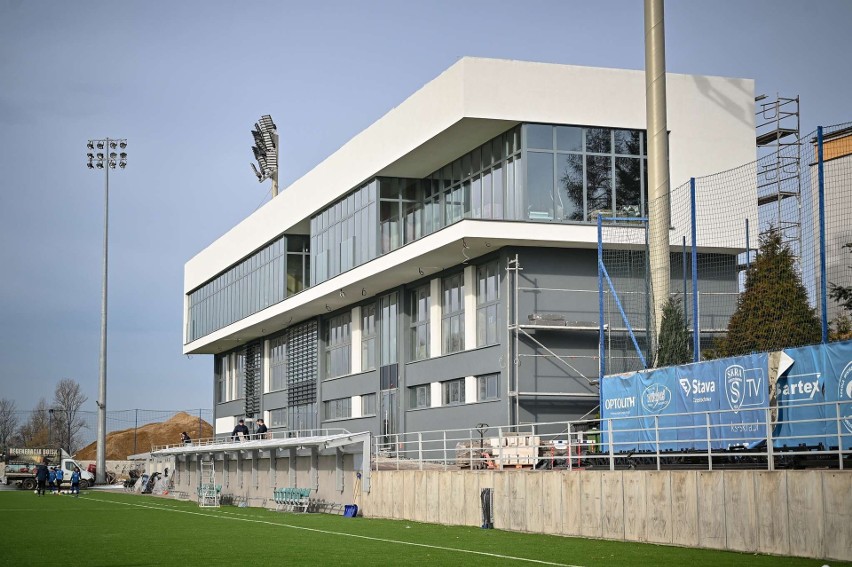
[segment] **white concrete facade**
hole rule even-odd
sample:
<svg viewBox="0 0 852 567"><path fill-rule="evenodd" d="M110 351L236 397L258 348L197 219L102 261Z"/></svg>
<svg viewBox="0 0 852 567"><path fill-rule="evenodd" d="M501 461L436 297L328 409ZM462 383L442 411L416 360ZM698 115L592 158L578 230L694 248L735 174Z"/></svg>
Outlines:
<svg viewBox="0 0 852 567"><path fill-rule="evenodd" d="M187 262L183 287L185 295L284 232L304 234L310 216L374 176L423 177L481 143L519 123L543 123L638 129L645 129L644 72L477 58L464 58L355 137L272 200ZM595 226L524 223L488 220L463 220L350 270L192 342L184 341L184 353L216 353L283 328L289 324L347 305L339 290L360 290L368 296L423 276L423 265L436 272L505 245L594 248L597 240ZM692 176L702 176L749 162L755 159L752 80L671 74L667 76L672 188L686 182ZM712 199L720 219L757 218L756 199L746 192L729 198L699 195L699 205ZM699 246L731 248L742 244L725 241L726 235L709 231ZM672 243L678 243L686 218L673 218Z"/></svg>

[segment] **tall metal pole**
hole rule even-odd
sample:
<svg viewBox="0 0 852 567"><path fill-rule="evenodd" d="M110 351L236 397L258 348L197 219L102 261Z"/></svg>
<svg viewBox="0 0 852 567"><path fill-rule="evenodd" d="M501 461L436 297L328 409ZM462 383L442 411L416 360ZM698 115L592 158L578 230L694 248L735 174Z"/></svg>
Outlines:
<svg viewBox="0 0 852 567"><path fill-rule="evenodd" d="M692 285L693 299L692 303L693 311L693 358L694 362L700 362L700 331L699 308L698 281L697 244L697 227L696 204L696 189L695 178L690 178L691 229L692 249L691 251L692 271Z"/></svg>
<svg viewBox="0 0 852 567"><path fill-rule="evenodd" d="M107 317L108 295L108 238L109 216L109 162L105 166L104 209L103 259L101 319L101 332L99 364L98 420L96 454L96 484L104 484L106 479L105 471L106 467L105 461L106 429L106 399L107 377ZM108 155L110 138L106 138L104 150Z"/></svg>
<svg viewBox="0 0 852 567"><path fill-rule="evenodd" d="M821 342L825 344L828 340L827 284L826 277L825 223L824 170L824 138L823 127L819 126L817 130L817 146L818 193L819 223L819 245L820 267L820 294L821 316Z"/></svg>
<svg viewBox="0 0 852 567"><path fill-rule="evenodd" d="M99 362L99 389L97 402L98 410L98 419L96 453L96 472L95 479L96 483L103 484L106 480L106 408L107 356L108 270L109 201L109 171L117 166L124 170L127 164L127 155L124 150L127 146L126 139L106 139L89 140L87 146L89 150L87 165L89 169L105 169L104 198L103 263L102 282L101 331ZM96 147L99 151L95 155Z"/></svg>
<svg viewBox="0 0 852 567"><path fill-rule="evenodd" d="M664 11L663 0L644 0L646 108L648 149L649 199L649 262L651 269L651 284L654 301L655 343L659 340L663 309L669 296L670 284L669 236L670 220L670 198L668 164L668 136L667 125Z"/></svg>

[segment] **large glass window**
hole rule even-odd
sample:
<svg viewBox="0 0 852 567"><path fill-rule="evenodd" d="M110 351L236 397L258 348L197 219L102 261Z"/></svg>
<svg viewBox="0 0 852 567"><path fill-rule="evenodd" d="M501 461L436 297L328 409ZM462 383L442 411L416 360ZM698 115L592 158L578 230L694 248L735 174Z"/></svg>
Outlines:
<svg viewBox="0 0 852 567"><path fill-rule="evenodd" d="M483 346L498 343L497 332L497 318L499 303L499 285L498 262L494 261L477 267L477 346Z"/></svg>
<svg viewBox="0 0 852 567"><path fill-rule="evenodd" d="M315 402L313 403L295 405L287 407L288 429L296 431L298 430L302 431L316 429L316 413L317 407Z"/></svg>
<svg viewBox="0 0 852 567"><path fill-rule="evenodd" d="M431 386L428 384L424 384L408 388L409 394L409 409L419 409L431 407Z"/></svg>
<svg viewBox="0 0 852 567"><path fill-rule="evenodd" d="M380 300L381 318L380 322L381 328L381 365L386 366L398 362L397 343L398 306L396 293L392 293L382 297Z"/></svg>
<svg viewBox="0 0 852 567"><path fill-rule="evenodd" d="M327 321L326 332L326 377L330 378L345 375L351 373L351 337L350 333L351 321L351 316L348 312L332 318Z"/></svg>
<svg viewBox="0 0 852 567"><path fill-rule="evenodd" d="M269 390L274 391L286 389L287 383L287 344L285 336L281 336L270 341L270 373Z"/></svg>
<svg viewBox="0 0 852 567"><path fill-rule="evenodd" d="M411 292L411 331L410 335L411 345L411 360L422 360L429 357L430 313L430 292L429 285L425 285L416 289Z"/></svg>
<svg viewBox="0 0 852 567"><path fill-rule="evenodd" d="M290 292L285 281L289 269L287 248L292 238L294 246L304 241L306 237L288 236L276 240L231 267L200 287L188 294L187 340L191 342L285 299Z"/></svg>
<svg viewBox="0 0 852 567"><path fill-rule="evenodd" d="M463 273L444 278L442 285L442 331L443 353L448 354L464 350L464 292Z"/></svg>
<svg viewBox="0 0 852 567"><path fill-rule="evenodd" d="M361 397L361 414L363 417L376 415L376 393L371 393L369 394L363 394Z"/></svg>
<svg viewBox="0 0 852 567"><path fill-rule="evenodd" d="M287 426L287 407L281 408L272 409L268 411L268 426L271 428L279 428Z"/></svg>
<svg viewBox="0 0 852 567"><path fill-rule="evenodd" d="M485 401L498 399L498 374L489 374L476 377L477 389L477 401Z"/></svg>
<svg viewBox="0 0 852 567"><path fill-rule="evenodd" d="M442 382L443 405L453 405L465 403L465 382L464 378L461 378Z"/></svg>
<svg viewBox="0 0 852 567"><path fill-rule="evenodd" d="M524 126L527 146L527 164L524 218L533 221L570 221L593 222L599 214L634 217L643 215L646 208L645 199L646 189L644 131L603 128L590 128L529 124Z"/></svg>
<svg viewBox="0 0 852 567"><path fill-rule="evenodd" d="M308 237L302 236L287 236L287 296L293 295L305 289L310 276L310 260L309 241Z"/></svg>
<svg viewBox="0 0 852 567"><path fill-rule="evenodd" d="M376 308L375 303L362 306L361 310L362 324L361 328L362 332L361 351L361 371L366 371L376 369L376 339L377 335Z"/></svg>
<svg viewBox="0 0 852 567"><path fill-rule="evenodd" d="M244 397L245 393L245 353L242 351L235 351L219 357L219 374L222 380L221 402L225 402L235 400Z"/></svg>
<svg viewBox="0 0 852 567"><path fill-rule="evenodd" d="M332 204L320 213L311 218L311 258L310 262L313 266L312 285L316 285L341 273L377 257L377 226L376 210L378 181L373 180Z"/></svg>
<svg viewBox="0 0 852 567"><path fill-rule="evenodd" d="M326 420L351 418L351 400L350 396L345 398L342 398L324 401L324 411Z"/></svg>

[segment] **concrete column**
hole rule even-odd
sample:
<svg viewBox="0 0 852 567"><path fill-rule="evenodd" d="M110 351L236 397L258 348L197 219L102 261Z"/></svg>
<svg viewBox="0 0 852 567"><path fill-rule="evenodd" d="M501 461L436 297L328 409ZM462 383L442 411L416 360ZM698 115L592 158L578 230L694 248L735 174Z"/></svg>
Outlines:
<svg viewBox="0 0 852 567"><path fill-rule="evenodd" d="M441 326L441 314L442 290L441 281L438 277L430 281L430 335L429 339L430 343L430 356L434 357L442 355Z"/></svg>
<svg viewBox="0 0 852 567"><path fill-rule="evenodd" d="M442 404L442 390L440 382L434 382L430 384L431 402L429 407L440 407Z"/></svg>
<svg viewBox="0 0 852 567"><path fill-rule="evenodd" d="M465 331L464 335L465 345L465 351L476 348L476 266L465 266L464 271L464 317Z"/></svg>
<svg viewBox="0 0 852 567"><path fill-rule="evenodd" d="M362 366L361 353L362 330L361 307L356 305L351 311L351 331L350 335L351 341L351 365L350 372L356 373L361 371Z"/></svg>
<svg viewBox="0 0 852 567"><path fill-rule="evenodd" d="M476 376L466 376L465 379L465 403L475 403L477 400L477 391Z"/></svg>
<svg viewBox="0 0 852 567"><path fill-rule="evenodd" d="M665 51L664 12L663 0L644 0L645 39L646 118L647 124L648 181L649 239L651 281L655 320L655 347L659 334L663 308L668 298L670 285L669 242L670 214L669 159L667 121Z"/></svg>

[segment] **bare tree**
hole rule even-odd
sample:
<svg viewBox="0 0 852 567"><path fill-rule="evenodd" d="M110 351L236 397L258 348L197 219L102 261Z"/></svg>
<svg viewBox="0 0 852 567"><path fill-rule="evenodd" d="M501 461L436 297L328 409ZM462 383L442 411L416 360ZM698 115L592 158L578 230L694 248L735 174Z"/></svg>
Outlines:
<svg viewBox="0 0 852 567"><path fill-rule="evenodd" d="M3 398L0 401L0 449L5 450L9 445L9 441L13 438L18 426L18 418L14 400Z"/></svg>
<svg viewBox="0 0 852 567"><path fill-rule="evenodd" d="M85 422L79 415L79 410L88 398L82 394L80 386L74 379L61 379L55 390L53 411L54 419L54 441L72 455L76 437L80 430L86 426Z"/></svg>
<svg viewBox="0 0 852 567"><path fill-rule="evenodd" d="M49 407L45 399L41 398L36 407L31 413L27 421L19 428L18 433L23 447L48 447L51 445L50 424L51 419L49 411Z"/></svg>

